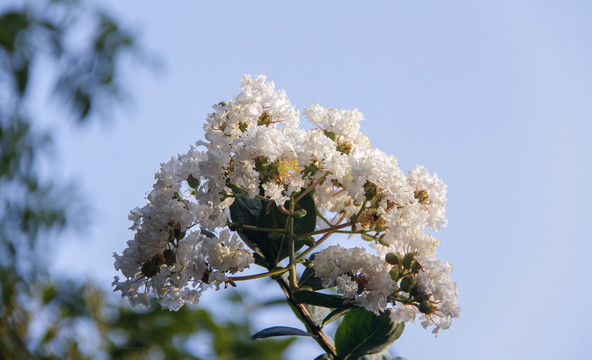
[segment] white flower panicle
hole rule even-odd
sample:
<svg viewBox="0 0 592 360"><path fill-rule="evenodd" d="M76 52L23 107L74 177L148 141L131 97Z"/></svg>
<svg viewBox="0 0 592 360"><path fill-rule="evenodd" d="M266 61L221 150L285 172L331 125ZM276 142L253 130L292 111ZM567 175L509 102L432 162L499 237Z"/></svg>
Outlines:
<svg viewBox="0 0 592 360"><path fill-rule="evenodd" d="M300 113L291 104L285 92L277 90L264 76L244 76L241 93L229 101L215 104L204 125L205 141L199 141L186 153L163 163L144 207L132 210L130 217L135 235L121 255L115 254L115 266L126 279L116 278L113 284L133 304L147 304L149 293L154 293L163 307L174 310L186 303L196 303L206 288L234 285L233 275L250 267L254 262L253 253L231 232L241 228L228 219L228 209L238 196L246 196L286 212L289 203L307 193L312 194L318 217L316 234L349 228L349 232L370 242L377 253L372 255L362 248L330 247L317 253L313 261L313 269L325 287L335 287L344 298L375 313L390 310L392 318L398 321L413 321L420 316L424 326L434 325L436 330L449 328L451 318L458 317L456 285L450 279L451 265L435 260L439 241L425 231L438 231L446 226L446 185L434 174L419 165L406 174L399 169L397 159L371 147L368 137L359 131L363 115L357 110L347 111L325 108L315 103L302 112L315 127L307 131L300 128Z"/></svg>

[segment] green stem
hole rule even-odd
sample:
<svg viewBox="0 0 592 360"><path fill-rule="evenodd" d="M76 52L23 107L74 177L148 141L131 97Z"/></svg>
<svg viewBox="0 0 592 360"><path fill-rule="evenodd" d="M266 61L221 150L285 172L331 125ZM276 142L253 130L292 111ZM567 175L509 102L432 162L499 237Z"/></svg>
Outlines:
<svg viewBox="0 0 592 360"><path fill-rule="evenodd" d="M372 232L373 232L373 230L369 230L359 231L361 230L352 231L336 230L338 231L334 231L334 233L351 234L366 234Z"/></svg>
<svg viewBox="0 0 592 360"><path fill-rule="evenodd" d="M302 261L306 256L316 248L319 246L328 238L334 233L332 232L328 232L316 242L314 246L310 247L299 255L296 260L298 262Z"/></svg>
<svg viewBox="0 0 592 360"><path fill-rule="evenodd" d="M318 209L317 207L316 212L317 216L323 220L327 225L332 226L332 225L329 220L324 217Z"/></svg>
<svg viewBox="0 0 592 360"><path fill-rule="evenodd" d="M297 289L296 259L295 261L295 248L294 225L294 217L288 217L288 238L290 254L289 266L290 270L290 285L292 289ZM291 214L294 212L296 200L293 197L290 202L290 206L289 210Z"/></svg>
<svg viewBox="0 0 592 360"><path fill-rule="evenodd" d="M234 185L231 187L228 188L234 193L229 197L235 197L247 196L247 190L240 186ZM266 202L270 202L271 200L259 194L254 197L256 198ZM243 192L244 193L240 194L235 193L235 190L239 190Z"/></svg>
<svg viewBox="0 0 592 360"><path fill-rule="evenodd" d="M271 232L286 233L286 229L274 228L265 228L249 225L242 225L233 223L230 225L234 225L238 227L242 226L243 229L252 230L250 231L267 232Z"/></svg>
<svg viewBox="0 0 592 360"><path fill-rule="evenodd" d="M333 225L332 230L330 230L323 235L318 241L316 241L315 245L309 248L300 254L296 260L299 262L303 260L307 255L320 245L335 232L338 228L351 225L351 222L345 224L334 226ZM339 219L336 223L340 223L346 216L345 212Z"/></svg>
<svg viewBox="0 0 592 360"><path fill-rule="evenodd" d="M287 268L281 268L263 273L252 275L244 276L228 277L229 280L234 281L243 281L261 278L278 274L280 274L284 273L290 269Z"/></svg>
<svg viewBox="0 0 592 360"><path fill-rule="evenodd" d="M365 210L368 200L364 200L360 207L360 209L356 215L351 218L354 219L354 220L358 218L362 213Z"/></svg>

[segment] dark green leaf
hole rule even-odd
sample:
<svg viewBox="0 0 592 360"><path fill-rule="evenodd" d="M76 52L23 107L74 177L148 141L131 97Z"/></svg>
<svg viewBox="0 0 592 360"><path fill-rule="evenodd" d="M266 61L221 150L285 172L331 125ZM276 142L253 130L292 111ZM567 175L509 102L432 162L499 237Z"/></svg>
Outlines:
<svg viewBox="0 0 592 360"><path fill-rule="evenodd" d="M402 334L404 327L404 323L395 324L391 319L388 312L377 315L362 308L356 308L349 311L344 318L337 330L335 338L335 343L338 356L343 360L351 360L358 359L365 355L378 353L389 348Z"/></svg>
<svg viewBox="0 0 592 360"><path fill-rule="evenodd" d="M331 322L336 320L346 314L352 307L350 306L344 306L335 309L324 318L322 322L322 326L323 326Z"/></svg>
<svg viewBox="0 0 592 360"><path fill-rule="evenodd" d="M246 196L237 196L230 208L230 216L233 223L241 223L247 225L256 226L258 217L264 203L259 199L251 199ZM245 243L254 253L255 263L258 265L268 268L272 268L272 267L265 258L265 256L262 252L260 246L265 244L268 240L268 234L261 232L257 232L243 229L243 230L237 232L238 234ZM237 194L245 194L243 193L237 192Z"/></svg>
<svg viewBox="0 0 592 360"><path fill-rule="evenodd" d="M323 355L320 355L316 358L313 360L333 360L333 359L330 355L326 354L321 354Z"/></svg>
<svg viewBox="0 0 592 360"><path fill-rule="evenodd" d="M316 227L317 214L316 213L316 207L312 196L309 192L299 200L295 205L295 211L304 210L306 211L306 215L294 222L294 230L295 234L302 234L309 233L314 231ZM287 202L286 206L289 206L289 202Z"/></svg>
<svg viewBox="0 0 592 360"><path fill-rule="evenodd" d="M313 335L301 330L294 328L290 327L278 326L270 327L260 331L250 337L250 340L254 340L262 338L274 337L281 336L304 336L313 337Z"/></svg>
<svg viewBox="0 0 592 360"><path fill-rule="evenodd" d="M258 199L251 199L246 196L237 196L230 207L230 215L232 222L239 223L241 222L246 225L256 226L258 217L262 207L262 201ZM238 233L242 240L253 250L258 248L257 242L258 244L257 238L261 233L248 230L243 230Z"/></svg>
<svg viewBox="0 0 592 360"><path fill-rule="evenodd" d="M256 252L254 252L253 255L255 262L257 265L270 269L272 268L268 263L266 259L260 254Z"/></svg>
<svg viewBox="0 0 592 360"><path fill-rule="evenodd" d="M200 233L210 238L217 238L217 236L213 233L202 227L200 229Z"/></svg>
<svg viewBox="0 0 592 360"><path fill-rule="evenodd" d="M21 67L15 71L17 87L18 90L21 95L24 94L26 88L28 83L29 75L29 65L27 61L26 63L21 66L23 67Z"/></svg>
<svg viewBox="0 0 592 360"><path fill-rule="evenodd" d="M311 247L315 246L316 242L313 236L302 236L296 238L296 244L297 244L301 247L307 245L305 246Z"/></svg>
<svg viewBox="0 0 592 360"><path fill-rule="evenodd" d="M50 285L43 289L42 296L42 302L45 306L46 305L54 299L57 295L57 291L55 287L56 286Z"/></svg>
<svg viewBox="0 0 592 360"><path fill-rule="evenodd" d="M78 120L82 122L86 119L90 112L92 104L91 95L81 89L77 89L74 93L72 98L73 106L78 113Z"/></svg>
<svg viewBox="0 0 592 360"><path fill-rule="evenodd" d="M325 294L312 291L301 290L293 291L293 297L296 302L325 307L334 308L340 307L344 305L344 298L340 296L334 295Z"/></svg>
<svg viewBox="0 0 592 360"><path fill-rule="evenodd" d="M283 259L289 256L289 244L287 236L279 233L266 233L258 232L258 239L266 239L259 244L262 252L269 263L274 266ZM293 228L295 235L305 234L314 231L316 224L316 208L312 196L308 193L294 205L295 211L304 209L307 214L300 218L293 218L294 223ZM271 209L262 209L257 220L257 226L265 228L282 229L287 229L289 216L283 212L276 206L272 206ZM306 237L295 242L295 251L311 241ZM288 201L285 206L290 208L290 202Z"/></svg>
<svg viewBox="0 0 592 360"><path fill-rule="evenodd" d="M14 52L17 41L17 37L19 33L25 31L29 24L26 14L23 12L11 12L13 11L2 14L0 18L0 46L3 47L10 53Z"/></svg>
<svg viewBox="0 0 592 360"><path fill-rule="evenodd" d="M303 304L306 309L309 313L311 318L316 325L320 327L322 326L323 321L329 313L330 312L329 308L323 307L307 304Z"/></svg>
<svg viewBox="0 0 592 360"><path fill-rule="evenodd" d="M370 355L366 355L361 358L361 360L404 360L401 358L393 358L391 354L386 350L382 351L382 352Z"/></svg>
<svg viewBox="0 0 592 360"><path fill-rule="evenodd" d="M231 220L235 223L241 223L245 225L257 226L265 228L285 229L287 226L288 216L275 206L273 206L268 213L265 202L259 199L250 199L239 191L234 191L238 196L230 207L230 212ZM289 256L289 248L287 238L283 233L275 233L261 232L244 229L238 232L243 241L253 250L259 253L266 261L259 258L257 263L268 268L273 267L283 259ZM295 206L296 210L306 209L306 215L298 219L294 219L294 232L296 235L303 234L314 231L316 224L316 210L312 196L307 193ZM304 245L310 243L309 237L303 237L295 242L295 250L300 249ZM285 206L289 206L288 202Z"/></svg>

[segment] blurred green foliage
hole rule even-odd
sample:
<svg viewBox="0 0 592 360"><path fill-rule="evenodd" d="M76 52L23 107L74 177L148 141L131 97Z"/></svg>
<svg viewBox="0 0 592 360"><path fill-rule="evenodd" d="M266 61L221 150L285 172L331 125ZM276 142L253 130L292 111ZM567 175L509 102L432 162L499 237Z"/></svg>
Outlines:
<svg viewBox="0 0 592 360"><path fill-rule="evenodd" d="M0 274L2 282L2 310L0 320L0 353L3 359L207 359L235 360L260 359L279 360L294 339L249 341L252 329L248 316L226 322L217 321L205 310L186 306L176 312L163 311L155 301L149 308L142 310L133 310L90 284L64 280L52 281L45 277L38 283L28 284L3 270ZM230 302L234 310L241 309L243 305L239 295Z"/></svg>
<svg viewBox="0 0 592 360"><path fill-rule="evenodd" d="M52 70L42 72L54 85L53 95L63 102L63 117L82 123L95 119L122 99L123 88L119 76L122 58L131 56L139 60L141 52L134 34L122 28L113 16L88 2L73 0L49 0L26 3L18 2L0 7L0 313L0 359L258 359L280 359L294 339L249 341L249 337L253 332L240 295L229 300L233 310L243 315L226 322L217 321L206 310L186 307L177 312L163 311L155 304L145 310L133 310L114 295L79 279L52 278L46 269L52 255L51 248L61 231L80 221L81 205L85 202L74 186L57 182L53 176L40 176L40 162L48 163L52 142L51 133L36 130L36 104L31 101L30 90L38 85L39 67Z"/></svg>

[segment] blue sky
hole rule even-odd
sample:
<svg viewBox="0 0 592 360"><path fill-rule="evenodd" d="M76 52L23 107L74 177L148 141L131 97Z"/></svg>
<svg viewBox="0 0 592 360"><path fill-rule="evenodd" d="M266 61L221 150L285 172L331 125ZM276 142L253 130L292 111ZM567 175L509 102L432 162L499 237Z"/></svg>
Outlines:
<svg viewBox="0 0 592 360"><path fill-rule="evenodd" d="M338 1L285 3L265 2L159 2L110 0L102 2L127 25L139 33L143 43L163 60L161 71L128 66L122 80L129 86L130 100L126 108L113 113L110 125L58 128L58 142L64 177L74 176L89 198L93 212L91 230L64 242L55 269L83 273L108 286L114 274L111 252L121 252L130 237L128 210L142 204L160 164L202 138L202 125L211 105L239 93L242 74L266 74L301 109L316 101L324 106L345 109L357 108L366 115L361 127L376 147L397 157L404 172L419 163L440 176L448 186L449 226L437 235L442 240L438 257L451 260L460 294L461 318L436 339L419 325L409 325L394 349L408 359L583 359L592 352L588 331L592 316L586 304L592 296L592 283L587 274L592 244L590 203L592 112L592 3L583 1L385 1L364 5L359 2ZM314 345L302 345L314 358ZM57 106L47 102L46 108L57 112Z"/></svg>

